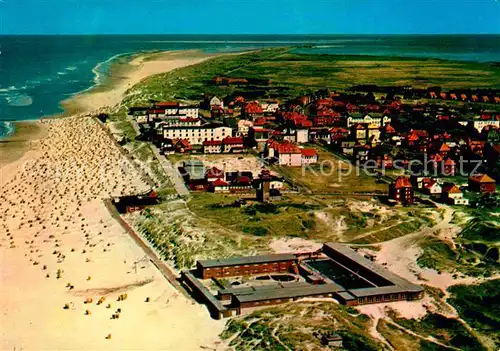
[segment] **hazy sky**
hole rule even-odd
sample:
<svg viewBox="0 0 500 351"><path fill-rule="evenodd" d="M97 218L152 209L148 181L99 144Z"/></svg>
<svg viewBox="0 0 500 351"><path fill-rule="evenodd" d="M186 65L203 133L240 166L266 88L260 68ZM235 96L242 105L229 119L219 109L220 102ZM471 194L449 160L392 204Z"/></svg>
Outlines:
<svg viewBox="0 0 500 351"><path fill-rule="evenodd" d="M106 33L114 34L125 33L200 34L253 33L257 34L272 33L309 34L313 33L352 34L449 33L489 33L500 34L500 0L286 0L79 0L0 0L0 34L83 34Z"/></svg>

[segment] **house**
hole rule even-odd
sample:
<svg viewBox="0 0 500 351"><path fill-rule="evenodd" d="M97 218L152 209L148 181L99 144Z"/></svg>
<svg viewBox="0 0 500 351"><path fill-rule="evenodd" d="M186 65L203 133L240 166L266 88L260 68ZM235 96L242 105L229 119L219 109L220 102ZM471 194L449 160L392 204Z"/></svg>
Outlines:
<svg viewBox="0 0 500 351"><path fill-rule="evenodd" d="M442 171L442 175L447 176L455 176L456 174L456 162L450 158L449 158L445 160L444 164L444 168Z"/></svg>
<svg viewBox="0 0 500 351"><path fill-rule="evenodd" d="M191 145L187 139L174 139L172 143L173 148L174 152L179 153L186 153L192 150L192 146Z"/></svg>
<svg viewBox="0 0 500 351"><path fill-rule="evenodd" d="M249 132L250 128L251 128L255 125L254 124L253 122L248 120L240 119L238 122L238 128L237 135L240 136L247 136Z"/></svg>
<svg viewBox="0 0 500 351"><path fill-rule="evenodd" d="M283 142L278 145L277 149L278 165L284 165L288 166L297 167L302 165L302 153L300 148L296 144L289 142Z"/></svg>
<svg viewBox="0 0 500 351"><path fill-rule="evenodd" d="M309 140L309 132L308 128L303 127L299 125L294 128L295 127L289 127L285 129L282 133L284 140L287 140L291 142L298 143L307 143Z"/></svg>
<svg viewBox="0 0 500 351"><path fill-rule="evenodd" d="M489 120L478 119L468 122L459 122L460 124L465 125L471 124L478 132L481 132L484 127L488 126L492 126L498 128L500 128L500 120Z"/></svg>
<svg viewBox="0 0 500 351"><path fill-rule="evenodd" d="M366 162L369 158L370 146L368 145L362 145L364 146L359 145L354 148L354 157L356 162L360 164Z"/></svg>
<svg viewBox="0 0 500 351"><path fill-rule="evenodd" d="M218 179L224 180L224 172L221 170L215 167L210 167L206 172L205 178L208 183L211 183L217 180Z"/></svg>
<svg viewBox="0 0 500 351"><path fill-rule="evenodd" d="M412 174L410 177L410 182L414 188L415 188L418 190L422 190L424 186L424 182L426 182L429 178L425 176L421 175Z"/></svg>
<svg viewBox="0 0 500 351"><path fill-rule="evenodd" d="M430 179L427 181L424 180L423 187L423 191L427 194L437 196L435 195L440 195L442 191L442 187L441 186L436 179Z"/></svg>
<svg viewBox="0 0 500 351"><path fill-rule="evenodd" d="M210 183L208 190L217 193L226 193L230 192L230 184L225 181L221 179L217 179Z"/></svg>
<svg viewBox="0 0 500 351"><path fill-rule="evenodd" d="M414 203L414 190L412 185L407 177L399 176L396 181L389 185L389 197L394 200L405 205L410 205Z"/></svg>
<svg viewBox="0 0 500 351"><path fill-rule="evenodd" d="M340 143L340 149L343 154L349 155L353 155L354 151L354 148L356 144L356 141L352 140L341 140Z"/></svg>
<svg viewBox="0 0 500 351"><path fill-rule="evenodd" d="M156 102L154 104L152 112L157 114L157 117L160 118L167 116L172 116L176 115L178 116L182 116L186 118L199 118L199 106L186 105L188 106L181 105L177 102Z"/></svg>
<svg viewBox="0 0 500 351"><path fill-rule="evenodd" d="M223 152L223 148L222 141L220 140L205 140L207 141L203 141L203 153L208 154L218 154Z"/></svg>
<svg viewBox="0 0 500 351"><path fill-rule="evenodd" d="M308 149L301 149L301 163L302 165L309 164L313 164L318 162L318 155L316 150L311 148L306 148Z"/></svg>
<svg viewBox="0 0 500 351"><path fill-rule="evenodd" d="M236 177L231 180L229 184L229 191L232 193L245 193L253 191L252 180L254 179L250 176L241 175L239 172Z"/></svg>
<svg viewBox="0 0 500 351"><path fill-rule="evenodd" d="M145 194L138 195L124 196L113 199L113 203L120 214L121 213L127 213L136 211L141 210L149 206L156 205L159 201L156 191L152 190Z"/></svg>
<svg viewBox="0 0 500 351"><path fill-rule="evenodd" d="M469 177L468 185L470 191L474 191L484 193L495 193L496 191L496 181L490 177L486 174L478 174L473 176Z"/></svg>
<svg viewBox="0 0 500 351"><path fill-rule="evenodd" d="M174 145L174 141L170 139L163 139L162 141L161 139L159 146L161 151L164 155L168 155L173 153L175 152Z"/></svg>
<svg viewBox="0 0 500 351"><path fill-rule="evenodd" d="M355 139L358 144L366 144L368 137L368 130L366 125L360 124L356 124L351 127L351 136Z"/></svg>
<svg viewBox="0 0 500 351"><path fill-rule="evenodd" d="M392 169L393 167L393 158L388 154L383 154L385 155L380 155L376 157L377 166L378 168L387 169Z"/></svg>
<svg viewBox="0 0 500 351"><path fill-rule="evenodd" d="M331 334L326 334L322 335L321 339L321 343L326 346L339 348L343 348L343 340L341 336L337 334L333 333L329 333Z"/></svg>
<svg viewBox="0 0 500 351"><path fill-rule="evenodd" d="M269 159L277 161L279 165L292 166L296 167L301 166L302 162L302 157L301 150L296 144L286 140L285 141L269 140L267 143L265 153L264 153Z"/></svg>
<svg viewBox="0 0 500 351"><path fill-rule="evenodd" d="M324 144L328 145L330 144L332 139L332 134L327 130L329 129L322 129L314 128L314 129L308 131L309 137L309 141L314 142L318 141Z"/></svg>
<svg viewBox="0 0 500 351"><path fill-rule="evenodd" d="M437 152L444 158L446 158L451 149L450 148L446 143L442 143L442 144Z"/></svg>
<svg viewBox="0 0 500 351"><path fill-rule="evenodd" d="M385 139L389 139L396 135L397 135L397 133L394 127L389 123L386 123L381 129L381 138Z"/></svg>
<svg viewBox="0 0 500 351"><path fill-rule="evenodd" d="M243 138L239 137L227 137L222 140L223 150L222 152L227 153L239 153L243 152L244 148L244 143Z"/></svg>
<svg viewBox="0 0 500 351"><path fill-rule="evenodd" d="M443 201L451 205L467 205L469 204L469 200L465 198L464 199L463 193L459 188L459 187L454 184L447 184L443 186L442 191L441 197L442 201Z"/></svg>
<svg viewBox="0 0 500 351"><path fill-rule="evenodd" d="M263 113L267 115L276 113L279 109L279 102L274 100L270 101L266 101L261 103L261 107L263 111Z"/></svg>
<svg viewBox="0 0 500 351"><path fill-rule="evenodd" d="M264 111L259 102L257 101L251 101L246 104L243 109L243 113L247 118L252 119L257 117L261 117L264 115Z"/></svg>
<svg viewBox="0 0 500 351"><path fill-rule="evenodd" d="M184 179L186 183L192 190L203 189L206 182L205 176L206 174L206 169L202 161L198 160L189 160L183 162L183 166L179 170Z"/></svg>

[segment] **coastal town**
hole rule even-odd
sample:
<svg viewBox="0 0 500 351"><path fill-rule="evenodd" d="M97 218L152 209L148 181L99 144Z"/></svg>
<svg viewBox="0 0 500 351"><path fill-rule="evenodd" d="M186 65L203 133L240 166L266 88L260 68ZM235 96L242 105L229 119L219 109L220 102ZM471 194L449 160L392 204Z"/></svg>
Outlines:
<svg viewBox="0 0 500 351"><path fill-rule="evenodd" d="M252 154L260 160L264 172L272 177L270 189L274 189L277 196L284 183L293 188L293 179L286 180L264 168L268 166L303 167L322 165L317 150L326 150L348 160L354 165L374 174L379 180L388 183L387 195L392 201L411 206L415 201L415 193L452 205L467 205L479 195L495 193L497 188L496 181L491 175L498 173L500 130L500 113L481 107L467 111L437 103L448 99L457 100L457 96L470 102L476 102L480 93L441 92L440 88L420 90L409 87L354 87L345 93L321 90L312 94L281 102L274 100L263 101L255 100L248 101L242 96L208 96L196 105L186 105L179 102L155 102L150 106L132 106L127 113L136 125L137 131L158 148L164 156L177 154L186 155L186 160L178 167L189 189L217 192L251 192L261 188L262 173L243 169L235 169L230 172L205 165L199 160L190 160L189 155L225 155ZM242 84L246 79L228 79L216 77L213 84ZM482 101L500 103L494 92L482 96ZM428 103L413 104L412 99L428 98Z"/></svg>
<svg viewBox="0 0 500 351"><path fill-rule="evenodd" d="M228 73L227 61L268 54L266 50L235 56L192 53L137 57L116 88L76 97L71 106L95 106L73 116L37 121L38 134L25 142L28 150L19 160L2 165L1 221L1 259L17 269L1 274L5 290L1 311L15 322L2 331L3 348L72 349L75 330L79 332L78 349L181 349L244 350L252 349L369 350L449 349L492 350L499 344L495 316L477 320L474 307L486 314L487 302L496 300L494 285L500 276L498 228L500 157L500 89L450 88L398 85L300 86L301 94L292 93L274 80ZM215 70L219 74L197 81L197 98L162 95L181 76L188 76L193 68L197 75ZM149 76L162 82L157 95L149 95ZM42 326L63 330L54 342ZM37 326L27 340L15 330Z"/></svg>

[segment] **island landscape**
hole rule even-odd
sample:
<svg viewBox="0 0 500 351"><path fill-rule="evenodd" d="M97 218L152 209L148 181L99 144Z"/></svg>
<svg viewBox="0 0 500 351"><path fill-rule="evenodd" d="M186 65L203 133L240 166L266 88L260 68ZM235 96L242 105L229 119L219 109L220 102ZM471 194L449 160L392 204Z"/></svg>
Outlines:
<svg viewBox="0 0 500 351"><path fill-rule="evenodd" d="M308 53L301 45L282 46L246 48L232 52L211 52L199 49L137 52L115 59L101 84L60 102L64 112L32 121L15 122L15 132L0 140L0 258L1 348L7 350L407 350L498 350L500 346L500 196L500 63L416 57Z"/></svg>

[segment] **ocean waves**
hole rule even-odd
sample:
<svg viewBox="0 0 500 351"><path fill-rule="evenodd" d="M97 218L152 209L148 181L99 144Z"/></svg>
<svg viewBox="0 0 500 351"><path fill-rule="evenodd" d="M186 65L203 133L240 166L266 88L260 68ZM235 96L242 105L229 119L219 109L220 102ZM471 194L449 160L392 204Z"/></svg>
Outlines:
<svg viewBox="0 0 500 351"><path fill-rule="evenodd" d="M5 122L0 121L0 138L2 138L6 137L10 135L14 132L15 128L14 127L14 123L9 121L5 121Z"/></svg>

